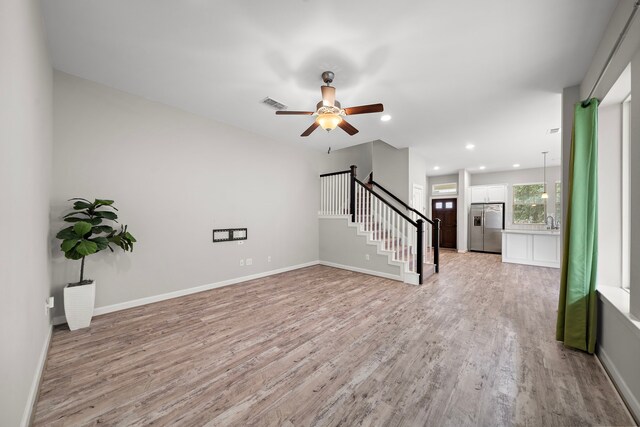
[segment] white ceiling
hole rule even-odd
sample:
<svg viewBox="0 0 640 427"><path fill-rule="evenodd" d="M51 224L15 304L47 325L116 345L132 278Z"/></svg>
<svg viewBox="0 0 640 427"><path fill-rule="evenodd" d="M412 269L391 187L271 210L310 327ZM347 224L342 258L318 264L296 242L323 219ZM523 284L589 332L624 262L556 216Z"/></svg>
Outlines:
<svg viewBox="0 0 640 427"><path fill-rule="evenodd" d="M144 0L46 0L42 1L54 68L242 128L285 143L305 144L324 151L380 139L398 147L413 147L427 160L429 169L440 165L439 175L467 167L474 173L481 164L486 166L485 172L508 169L515 162L523 167L540 167L541 151L550 151L550 164L560 164L560 134L547 135L548 129L561 126L561 89L581 82L617 0L366 1L362 0L325 1L295 0L266 1ZM309 116L278 117L260 102L267 95L295 109L313 110L320 97L321 71L334 70L338 97L343 107L382 102L393 120L381 123L379 114L353 116L348 120L361 131L353 138L338 129L328 134L320 129L307 139L298 137L313 121ZM463 148L469 141L477 146L472 152Z"/></svg>

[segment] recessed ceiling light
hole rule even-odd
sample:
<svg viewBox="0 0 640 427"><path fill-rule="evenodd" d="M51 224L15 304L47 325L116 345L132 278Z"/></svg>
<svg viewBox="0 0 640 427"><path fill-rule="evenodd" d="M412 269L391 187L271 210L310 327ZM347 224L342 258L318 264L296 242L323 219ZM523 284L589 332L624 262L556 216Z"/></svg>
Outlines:
<svg viewBox="0 0 640 427"><path fill-rule="evenodd" d="M480 166L479 169L482 170L486 169L486 166Z"/></svg>
<svg viewBox="0 0 640 427"><path fill-rule="evenodd" d="M438 166L434 166L433 170L434 168L434 170L438 170L441 168Z"/></svg>
<svg viewBox="0 0 640 427"><path fill-rule="evenodd" d="M516 163L517 164L513 164L513 167L516 168L520 167L520 164Z"/></svg>
<svg viewBox="0 0 640 427"><path fill-rule="evenodd" d="M475 148L475 145L471 143L468 144L464 147L468 150L471 150Z"/></svg>
<svg viewBox="0 0 640 427"><path fill-rule="evenodd" d="M391 116L387 114L380 117L381 122L382 121L385 122L391 120Z"/></svg>

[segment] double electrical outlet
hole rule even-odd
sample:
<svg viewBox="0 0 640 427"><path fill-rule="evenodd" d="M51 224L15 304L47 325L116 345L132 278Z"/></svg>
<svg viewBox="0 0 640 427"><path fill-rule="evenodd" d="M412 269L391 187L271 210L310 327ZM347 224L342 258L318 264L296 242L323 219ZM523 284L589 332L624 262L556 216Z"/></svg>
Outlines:
<svg viewBox="0 0 640 427"><path fill-rule="evenodd" d="M251 266L253 263L253 259L251 258L247 258L246 260L244 259L240 259L239 265L242 266ZM267 259L267 263L271 263L271 256L268 256Z"/></svg>

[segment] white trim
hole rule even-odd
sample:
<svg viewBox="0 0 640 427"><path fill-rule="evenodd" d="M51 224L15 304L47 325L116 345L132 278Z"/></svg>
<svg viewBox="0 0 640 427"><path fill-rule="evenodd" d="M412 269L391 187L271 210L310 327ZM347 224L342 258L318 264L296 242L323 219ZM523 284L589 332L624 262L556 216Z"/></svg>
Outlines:
<svg viewBox="0 0 640 427"><path fill-rule="evenodd" d="M611 381L622 400L626 404L626 408L631 412L630 415L636 420L640 419L640 403L629 388L623 377L616 368L614 364L606 353L603 348L599 346L597 350L596 359L601 363L599 363Z"/></svg>
<svg viewBox="0 0 640 427"><path fill-rule="evenodd" d="M318 264L322 265L342 269L360 273L376 276L384 278L403 282L403 278L398 275L370 270L365 269L357 267L349 266L321 260Z"/></svg>
<svg viewBox="0 0 640 427"><path fill-rule="evenodd" d="M39 388L47 357L50 342L52 335L53 326L49 324L48 332L41 351L34 377L33 377L26 404L23 412L23 416L20 425L22 427L28 427L31 423L31 418L38 394Z"/></svg>
<svg viewBox="0 0 640 427"><path fill-rule="evenodd" d="M630 293L627 289L617 286L597 285L597 292L600 296L600 300L601 300L612 307L613 311L621 322L640 339L640 320L636 320L630 312Z"/></svg>
<svg viewBox="0 0 640 427"><path fill-rule="evenodd" d="M106 306L94 308L94 316L105 314L162 301L214 289L231 285L239 284L248 281L315 265L321 263L317 260L309 262L281 268L251 275L234 278L214 283L194 287L157 295L142 298ZM65 316L59 316L54 318L54 324L57 325L66 323Z"/></svg>

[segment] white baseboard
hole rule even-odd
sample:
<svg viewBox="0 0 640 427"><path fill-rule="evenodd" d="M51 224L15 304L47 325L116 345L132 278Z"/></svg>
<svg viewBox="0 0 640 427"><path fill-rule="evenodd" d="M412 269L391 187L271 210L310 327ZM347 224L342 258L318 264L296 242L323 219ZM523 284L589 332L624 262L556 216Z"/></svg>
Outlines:
<svg viewBox="0 0 640 427"><path fill-rule="evenodd" d="M200 292L241 283L273 275L319 264L317 260L301 264L290 266L246 276L230 279L223 281L199 286L157 295L133 300L106 306L98 307L94 308L94 316L105 314L122 310L171 299ZM65 316L58 316L54 318L54 325L58 325L66 323Z"/></svg>
<svg viewBox="0 0 640 427"><path fill-rule="evenodd" d="M629 388L624 379L602 347L599 347L597 351L596 357L602 367L619 393L622 399L631 413L632 417L636 420L636 422L640 421L640 403Z"/></svg>
<svg viewBox="0 0 640 427"><path fill-rule="evenodd" d="M389 279L399 281L403 281L401 277L398 275L370 270L365 269L357 267L349 266L321 260L318 264L327 266L356 272L371 275Z"/></svg>
<svg viewBox="0 0 640 427"><path fill-rule="evenodd" d="M33 411L38 393L41 380L43 374L52 333L53 326L50 324L49 329L40 354L37 367L30 388L29 394L25 406L22 419L20 425L22 427L26 427L30 425Z"/></svg>

